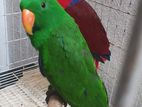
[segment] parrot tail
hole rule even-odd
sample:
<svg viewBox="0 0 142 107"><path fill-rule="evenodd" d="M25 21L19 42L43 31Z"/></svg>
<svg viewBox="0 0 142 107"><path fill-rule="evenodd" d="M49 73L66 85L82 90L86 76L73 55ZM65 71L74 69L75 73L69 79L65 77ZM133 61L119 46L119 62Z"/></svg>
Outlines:
<svg viewBox="0 0 142 107"><path fill-rule="evenodd" d="M109 60L110 61L111 52L109 50L109 53L103 55L99 55L95 53L92 53L93 56L95 60L96 68L98 71L99 67L99 62L105 63L106 60Z"/></svg>

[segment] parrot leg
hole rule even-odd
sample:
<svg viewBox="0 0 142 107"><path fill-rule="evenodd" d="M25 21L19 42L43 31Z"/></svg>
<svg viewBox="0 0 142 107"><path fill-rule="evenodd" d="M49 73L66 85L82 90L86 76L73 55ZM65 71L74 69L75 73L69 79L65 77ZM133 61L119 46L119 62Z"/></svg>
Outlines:
<svg viewBox="0 0 142 107"><path fill-rule="evenodd" d="M65 101L64 100L58 93L51 85L49 85L48 90L46 93L47 96L46 99L45 98L47 105L51 96L56 96L59 101L63 104L64 104L64 107L67 107L67 102Z"/></svg>

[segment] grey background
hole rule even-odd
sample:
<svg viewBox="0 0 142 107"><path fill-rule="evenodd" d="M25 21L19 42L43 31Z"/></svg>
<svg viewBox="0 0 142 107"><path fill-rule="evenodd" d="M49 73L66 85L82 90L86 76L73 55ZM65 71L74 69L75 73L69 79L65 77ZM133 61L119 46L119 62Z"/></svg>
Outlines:
<svg viewBox="0 0 142 107"><path fill-rule="evenodd" d="M112 51L111 61L104 64L101 64L101 67L99 73L101 77L104 81L107 88L108 93L110 98L110 106L111 104L114 96L113 95L115 91L115 86L117 85L119 77L125 57L125 56L127 52L127 48L132 31L133 24L135 20L135 18L137 11L139 0L88 0L88 1L97 12L107 32L108 36L108 37L111 43L111 53ZM137 92L137 99L135 99L135 106L133 107L142 107L142 105L141 100L142 102L141 96L142 90L140 85L139 87L139 92Z"/></svg>

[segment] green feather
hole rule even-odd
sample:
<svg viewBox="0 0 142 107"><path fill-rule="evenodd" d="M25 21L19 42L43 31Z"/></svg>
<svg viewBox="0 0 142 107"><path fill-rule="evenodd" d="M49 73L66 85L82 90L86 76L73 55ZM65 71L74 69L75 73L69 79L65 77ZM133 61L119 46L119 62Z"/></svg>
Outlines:
<svg viewBox="0 0 142 107"><path fill-rule="evenodd" d="M66 101L73 107L108 107L108 99L107 95L106 90L103 83L95 71L96 70L92 56L88 48L87 44L74 21L60 6L55 0L29 0L22 0L21 3L21 9L25 8L30 10L35 14L36 18L35 25L33 29L34 33L32 37L30 37L31 41L33 45L39 52L45 73L45 74L49 81L52 85L64 99ZM46 4L46 8L44 9L41 8L40 5L43 2L47 3ZM30 5L33 4L35 5Z"/></svg>

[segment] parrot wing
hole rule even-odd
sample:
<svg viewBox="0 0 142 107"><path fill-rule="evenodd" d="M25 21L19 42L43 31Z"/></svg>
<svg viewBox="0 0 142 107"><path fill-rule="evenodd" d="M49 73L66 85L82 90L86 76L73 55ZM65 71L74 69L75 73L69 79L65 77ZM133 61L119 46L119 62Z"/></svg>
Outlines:
<svg viewBox="0 0 142 107"><path fill-rule="evenodd" d="M109 50L109 48L110 44L108 40L107 35L103 26L97 14L93 8L84 0L65 0L68 1L68 4L66 3L67 4L66 7L64 7L68 14L72 16L75 20L79 27L81 32L86 40L90 50L93 56L96 60L104 63L105 60L104 59L110 60L110 56L111 54ZM58 0L61 6L64 0Z"/></svg>

